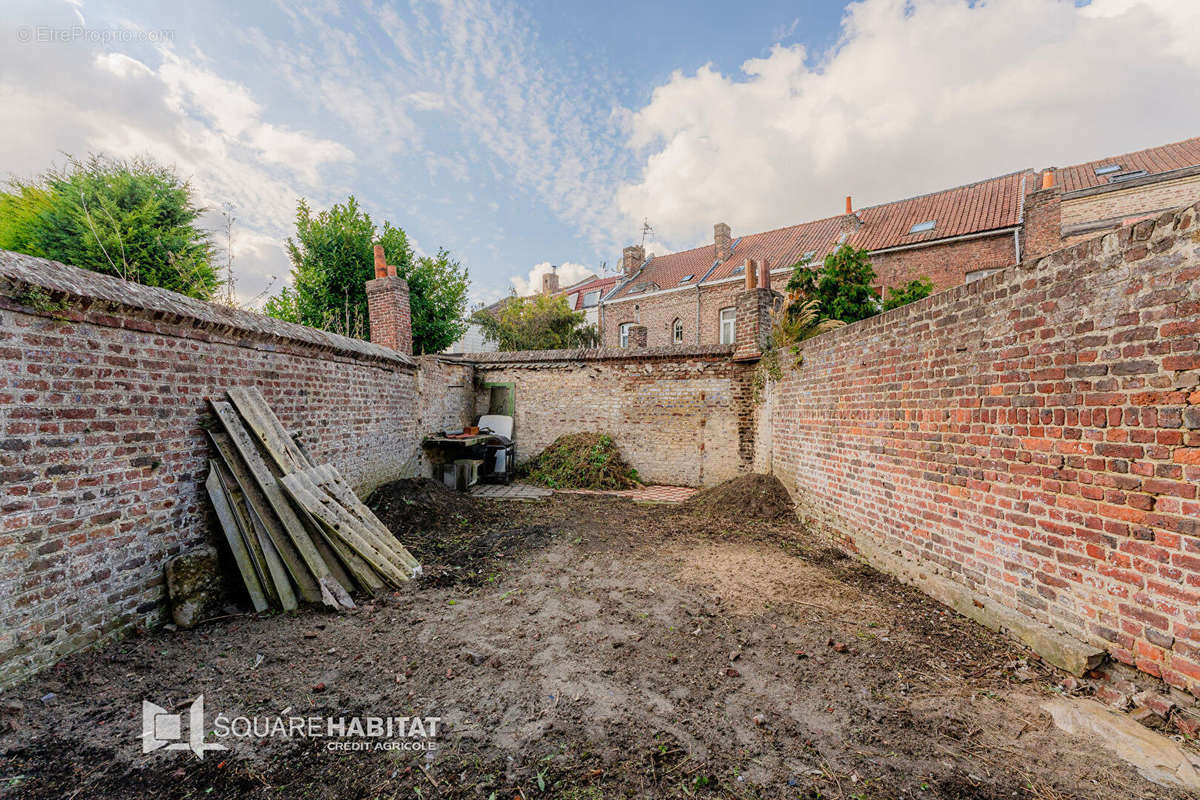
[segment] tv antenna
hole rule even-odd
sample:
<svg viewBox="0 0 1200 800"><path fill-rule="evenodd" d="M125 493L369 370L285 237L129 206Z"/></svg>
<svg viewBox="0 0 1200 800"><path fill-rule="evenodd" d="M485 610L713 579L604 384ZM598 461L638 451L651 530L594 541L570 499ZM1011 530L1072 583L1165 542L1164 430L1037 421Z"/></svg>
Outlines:
<svg viewBox="0 0 1200 800"><path fill-rule="evenodd" d="M653 228L649 223L647 218L644 218L642 225L642 234L641 245L644 247L645 242L647 235L653 232Z"/></svg>

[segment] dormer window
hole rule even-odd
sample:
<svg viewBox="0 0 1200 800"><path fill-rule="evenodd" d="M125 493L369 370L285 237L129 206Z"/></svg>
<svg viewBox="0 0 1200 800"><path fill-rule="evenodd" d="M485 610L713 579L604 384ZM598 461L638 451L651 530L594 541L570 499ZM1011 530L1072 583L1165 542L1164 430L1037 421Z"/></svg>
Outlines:
<svg viewBox="0 0 1200 800"><path fill-rule="evenodd" d="M936 220L928 220L926 221L914 224L909 230L909 234L914 234L926 232L934 230L936 226Z"/></svg>

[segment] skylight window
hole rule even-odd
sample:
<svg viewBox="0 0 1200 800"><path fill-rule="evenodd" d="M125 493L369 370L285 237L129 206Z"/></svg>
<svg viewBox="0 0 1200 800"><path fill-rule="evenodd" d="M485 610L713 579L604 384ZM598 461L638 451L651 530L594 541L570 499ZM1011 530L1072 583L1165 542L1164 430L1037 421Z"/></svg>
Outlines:
<svg viewBox="0 0 1200 800"><path fill-rule="evenodd" d="M816 254L816 250L809 250L802 255L801 260L808 261L812 259Z"/></svg>
<svg viewBox="0 0 1200 800"><path fill-rule="evenodd" d="M934 230L936 224L936 220L928 220L913 225L910 229L909 234L914 234Z"/></svg>
<svg viewBox="0 0 1200 800"><path fill-rule="evenodd" d="M1109 184L1116 183L1141 177L1149 173L1145 170L1137 170L1111 175L1108 179Z"/></svg>
<svg viewBox="0 0 1200 800"><path fill-rule="evenodd" d="M740 237L733 242L730 248L731 255L736 249L742 238Z"/></svg>
<svg viewBox="0 0 1200 800"><path fill-rule="evenodd" d="M738 265L734 267L730 274L733 275L738 275L744 273L745 269L745 263Z"/></svg>
<svg viewBox="0 0 1200 800"><path fill-rule="evenodd" d="M682 284L687 283L695 277L694 274L689 274L680 279L679 283Z"/></svg>
<svg viewBox="0 0 1200 800"><path fill-rule="evenodd" d="M1119 164L1109 164L1097 167L1094 170L1095 175L1100 176L1122 171L1122 166Z"/></svg>

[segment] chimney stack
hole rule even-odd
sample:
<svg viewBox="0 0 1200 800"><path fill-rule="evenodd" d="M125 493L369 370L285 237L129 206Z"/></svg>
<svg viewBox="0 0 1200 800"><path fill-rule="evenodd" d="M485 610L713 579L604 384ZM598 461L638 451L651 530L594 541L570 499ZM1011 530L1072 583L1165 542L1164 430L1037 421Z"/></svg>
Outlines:
<svg viewBox="0 0 1200 800"><path fill-rule="evenodd" d="M372 342L409 355L413 352L409 287L406 281L398 276L395 265L387 264L382 246L377 244L374 248L375 278L366 283L370 336Z"/></svg>
<svg viewBox="0 0 1200 800"><path fill-rule="evenodd" d="M645 252L643 247L639 245L625 247L622 252L622 272L625 277L630 277L639 269L645 260Z"/></svg>
<svg viewBox="0 0 1200 800"><path fill-rule="evenodd" d="M718 223L714 225L714 256L716 260L725 261L732 255L732 243L731 230L729 225L725 223Z"/></svg>
<svg viewBox="0 0 1200 800"><path fill-rule="evenodd" d="M552 272L542 274L542 294L546 295L550 295L559 291L559 278L556 271L556 267L552 267Z"/></svg>

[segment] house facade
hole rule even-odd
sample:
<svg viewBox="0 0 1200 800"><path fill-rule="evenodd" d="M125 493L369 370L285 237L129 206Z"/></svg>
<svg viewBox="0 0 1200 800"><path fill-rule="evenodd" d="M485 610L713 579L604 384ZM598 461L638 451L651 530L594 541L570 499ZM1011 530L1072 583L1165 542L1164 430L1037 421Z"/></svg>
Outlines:
<svg viewBox="0 0 1200 800"><path fill-rule="evenodd" d="M765 263L773 286L781 288L795 263L805 258L816 264L843 243L868 250L880 293L919 277L929 278L938 291L983 277L1027 258L1035 258L1071 243L1200 200L1200 137L1063 168L1027 169L938 192L856 210L848 196L844 214L766 232L739 235L723 222L715 224L713 244L665 255L647 255L640 245L623 249L620 276L597 308L605 347L628 347L630 330L646 327L646 346L733 343L737 324L736 297L745 287L746 262Z"/></svg>

